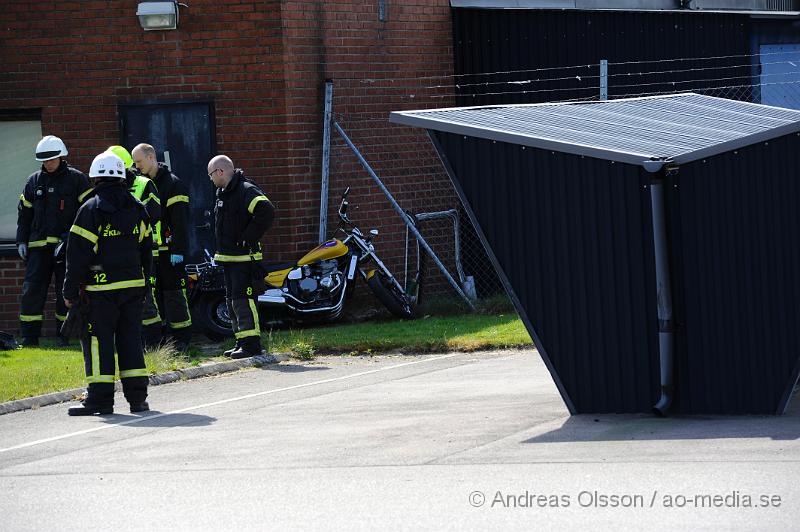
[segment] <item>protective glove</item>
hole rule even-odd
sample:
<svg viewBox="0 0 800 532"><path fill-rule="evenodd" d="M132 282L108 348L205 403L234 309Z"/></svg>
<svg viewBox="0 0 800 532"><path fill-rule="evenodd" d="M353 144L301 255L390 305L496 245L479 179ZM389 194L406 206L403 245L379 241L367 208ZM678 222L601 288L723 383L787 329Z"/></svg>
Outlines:
<svg viewBox="0 0 800 532"><path fill-rule="evenodd" d="M172 265L173 266L174 266L185 261L183 255L179 254L171 254L170 257L170 261Z"/></svg>
<svg viewBox="0 0 800 532"><path fill-rule="evenodd" d="M27 244L21 242L18 246L18 253L22 260L27 260L28 248Z"/></svg>

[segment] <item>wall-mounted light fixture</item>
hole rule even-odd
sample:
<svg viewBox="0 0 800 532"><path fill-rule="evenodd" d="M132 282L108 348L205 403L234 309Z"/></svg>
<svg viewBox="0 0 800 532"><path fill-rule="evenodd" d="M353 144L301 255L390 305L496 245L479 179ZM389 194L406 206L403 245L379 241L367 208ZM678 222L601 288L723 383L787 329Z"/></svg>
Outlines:
<svg viewBox="0 0 800 532"><path fill-rule="evenodd" d="M169 1L163 1L141 2L138 5L137 14L140 24L145 31L160 30L172 30L177 28L179 16L179 5L189 7L184 4L180 4L176 1L171 0Z"/></svg>

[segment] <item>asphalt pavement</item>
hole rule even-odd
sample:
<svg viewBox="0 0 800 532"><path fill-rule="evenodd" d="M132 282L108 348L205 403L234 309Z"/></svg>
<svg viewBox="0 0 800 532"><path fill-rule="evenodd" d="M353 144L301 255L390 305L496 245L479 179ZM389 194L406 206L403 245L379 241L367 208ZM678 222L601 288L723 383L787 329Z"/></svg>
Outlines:
<svg viewBox="0 0 800 532"><path fill-rule="evenodd" d="M139 530L352 530L371 529L458 530L605 529L636 530L795 530L800 511L800 409L794 400L785 416L655 418L648 415L569 416L543 363L533 350L364 357L323 357L311 362L292 361L151 388L151 413L127 415L120 395L115 416L68 418L65 403L0 416L0 530L98 529Z"/></svg>

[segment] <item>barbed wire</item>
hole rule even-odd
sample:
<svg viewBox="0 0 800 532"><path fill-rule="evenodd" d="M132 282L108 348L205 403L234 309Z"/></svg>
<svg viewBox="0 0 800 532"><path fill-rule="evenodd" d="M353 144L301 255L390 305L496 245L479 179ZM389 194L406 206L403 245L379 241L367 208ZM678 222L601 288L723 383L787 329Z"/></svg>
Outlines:
<svg viewBox="0 0 800 532"><path fill-rule="evenodd" d="M541 93L552 93L569 91L600 90L598 85L561 87L553 88L541 88L529 90L500 91L490 92L450 92L426 95L417 93L399 94L392 94L392 98L398 98L419 101L425 97L440 99L448 98L455 99L510 95L529 95ZM703 83L723 82L732 80L753 78L753 74L743 74L738 76L731 76L712 78L696 78L685 80L665 80L653 82L616 85L610 85L609 90L615 89L650 86L669 85L676 86ZM762 79L783 76L800 76L800 70L796 72L785 72L763 73L757 76ZM360 101L371 99L385 100L389 96L388 91L376 94L365 94L355 97ZM561 81L577 81L582 83L585 79L579 78L560 78ZM404 87L395 89L386 88L385 90L421 89L425 87ZM753 83L753 86L770 84L770 82Z"/></svg>
<svg viewBox="0 0 800 532"><path fill-rule="evenodd" d="M422 76L379 78L337 77L338 81L358 81L364 84L369 84L381 81L386 82L422 80L484 76L493 76L506 74L529 73L554 71L571 69L590 68L598 68L599 63L586 64L582 64L550 67L543 67L531 69L506 70L486 72L455 74L446 74L430 76ZM750 54L741 54L717 56L700 56L685 58L666 58L650 60L611 62L606 63L610 66L656 64L675 62L688 62L715 61L727 59L736 59L782 55L796 55L800 61L800 50L786 50L777 52L762 52ZM336 63L331 62L325 64L330 67L335 66Z"/></svg>
<svg viewBox="0 0 800 532"><path fill-rule="evenodd" d="M520 85L532 83L544 83L556 81L563 81L575 79L581 80L588 79L600 79L604 77L599 74L592 75L559 77L557 78L544 78L489 82L467 83L458 83L454 85L436 85L423 87L427 89L452 88L451 87L461 88L473 86L510 85ZM619 73L610 73L604 76L608 78L625 77L631 77L653 75L675 74L716 70L727 70L739 68L752 68L754 64L739 64L735 65L731 65L697 68L651 71L646 71ZM785 64L788 64L798 68L797 74L800 73L800 66L791 61L786 60L773 62L759 63L760 66Z"/></svg>

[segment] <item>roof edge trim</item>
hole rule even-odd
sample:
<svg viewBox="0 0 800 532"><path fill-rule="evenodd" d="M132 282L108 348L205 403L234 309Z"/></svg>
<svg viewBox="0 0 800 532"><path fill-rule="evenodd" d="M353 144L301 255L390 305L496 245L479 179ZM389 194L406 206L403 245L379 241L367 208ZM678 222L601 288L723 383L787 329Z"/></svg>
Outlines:
<svg viewBox="0 0 800 532"><path fill-rule="evenodd" d="M390 112L390 122L413 127L418 127L428 130L438 131L515 144L523 146L556 151L611 161L643 166L645 160L662 159L661 154L646 154L608 150L596 147L570 143L566 143L548 139L528 136L487 128L480 128L467 125L450 123L429 118L422 118L401 112Z"/></svg>
<svg viewBox="0 0 800 532"><path fill-rule="evenodd" d="M764 142L790 134L795 133L800 133L800 122L796 122L776 127L763 132L735 139L695 151L683 154L673 157L674 164L682 164L692 162L751 145Z"/></svg>

